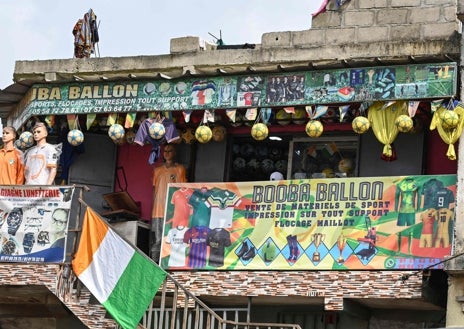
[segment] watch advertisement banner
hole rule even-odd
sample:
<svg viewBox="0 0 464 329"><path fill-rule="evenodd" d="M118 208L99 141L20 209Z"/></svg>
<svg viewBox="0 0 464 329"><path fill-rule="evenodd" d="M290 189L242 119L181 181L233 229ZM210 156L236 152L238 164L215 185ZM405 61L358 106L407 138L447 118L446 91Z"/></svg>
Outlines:
<svg viewBox="0 0 464 329"><path fill-rule="evenodd" d="M64 262L65 258L65 250L71 204L74 191L74 186L9 186L1 185L0 190L0 262L54 263Z"/></svg>
<svg viewBox="0 0 464 329"><path fill-rule="evenodd" d="M245 270L319 270L407 269L443 268L443 260L451 254L456 193L456 175L422 175L417 176L368 177L360 178L330 178L272 181L223 183L178 183L169 185L161 254L161 266L166 269Z"/></svg>

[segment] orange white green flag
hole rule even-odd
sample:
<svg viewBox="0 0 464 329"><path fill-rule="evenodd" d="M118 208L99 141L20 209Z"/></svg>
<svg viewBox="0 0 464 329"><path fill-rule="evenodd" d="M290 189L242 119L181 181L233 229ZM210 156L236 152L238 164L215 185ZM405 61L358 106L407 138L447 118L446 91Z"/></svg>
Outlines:
<svg viewBox="0 0 464 329"><path fill-rule="evenodd" d="M85 215L78 249L72 262L73 269L76 275L121 327L125 329L132 329L136 328L140 320L152 301L156 293L166 278L167 273L149 258L132 246L122 238L97 214L88 206Z"/></svg>

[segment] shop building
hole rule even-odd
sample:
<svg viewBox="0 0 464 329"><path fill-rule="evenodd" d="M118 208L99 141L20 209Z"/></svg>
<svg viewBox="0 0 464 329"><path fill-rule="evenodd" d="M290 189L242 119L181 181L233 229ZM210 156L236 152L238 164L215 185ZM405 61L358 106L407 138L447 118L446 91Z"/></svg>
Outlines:
<svg viewBox="0 0 464 329"><path fill-rule="evenodd" d="M456 108L461 98L461 24L459 20L464 6L460 1L373 1L352 0L315 17L310 30L265 33L259 46L202 47L198 37L173 38L169 55L36 61L17 61L14 76L15 83L0 93L8 102L0 110L8 123L25 130L35 118L54 121L55 132L78 128L84 132L84 151L76 153L67 171L61 168L60 177L65 183L89 186L90 191L83 194L87 204L102 214L108 211L103 195L126 190L137 203L136 215L141 221L139 248L147 249L145 224L151 217L153 145L134 145L129 140L116 144L107 136L111 120L125 125L128 116L134 123L132 135L147 117L161 115L174 122L182 140L176 147L179 162L187 168L188 182L217 188L227 183L238 185L253 182L264 188L272 172L278 171L297 188L310 182L335 183L338 199L327 199L324 220L309 222L300 217L298 230L311 225L327 226L334 230L351 225L368 237L376 220L396 209L391 205L370 205L356 210L371 210L372 220L358 225L348 223L367 213L356 213L343 217L329 206L343 199L345 205L355 193L348 186L379 180L394 187L395 178L410 176L422 179L458 176L454 185L454 213L452 242L447 253L431 258L418 253L412 259L405 256L419 250L420 237L401 229L392 231L395 254L380 266L369 263L372 255L359 256L351 268L343 266L318 267L323 250L308 250L301 242L298 256L307 255L306 265L287 261L292 254L291 244L276 244L283 266L269 266L264 262L247 267L248 263L237 261L235 268L227 260L224 268L215 269L210 267L175 270L165 264L173 277L211 308L237 310L242 319L254 322L297 323L303 328L335 328L450 327L464 325L462 264L462 210L460 206L460 147L457 140L445 142L437 129L430 129L437 106ZM414 130L408 133L399 133L393 141L380 141L373 128L363 134L354 133L352 123L355 117L372 115L376 106L386 111L410 106L415 103ZM14 296L14 286L30 287L45 286L55 294L61 266L6 263L2 264L2 285L9 296ZM64 305L88 327L112 327L101 308L89 318L89 310L99 306L62 299ZM225 127L225 135L204 143L195 142L191 135L201 124L206 112L215 119L206 122L212 128ZM256 120L266 123L270 135L281 139L258 141L251 137L251 129ZM320 137L309 137L306 128L310 115L321 122L324 130ZM226 251L231 256L238 255L242 240L239 234ZM245 207L249 221L271 214ZM326 246L326 257L336 254L328 240L319 239L318 246ZM276 80L289 80L281 94L271 86ZM353 239L352 254L361 251L362 241ZM50 133L50 142L63 142L63 134ZM349 159L349 167L339 166L342 159ZM400 259L407 263L388 267L390 261L402 263ZM264 249L256 245L258 256L262 257ZM287 214L290 227L295 214ZM268 203L277 208L277 197ZM449 144L455 145L455 159ZM346 186L346 193L340 192L340 186ZM377 238L385 242L389 235ZM18 274L35 280L23 280ZM284 231L289 227L281 220ZM73 250L67 250L68 261Z"/></svg>

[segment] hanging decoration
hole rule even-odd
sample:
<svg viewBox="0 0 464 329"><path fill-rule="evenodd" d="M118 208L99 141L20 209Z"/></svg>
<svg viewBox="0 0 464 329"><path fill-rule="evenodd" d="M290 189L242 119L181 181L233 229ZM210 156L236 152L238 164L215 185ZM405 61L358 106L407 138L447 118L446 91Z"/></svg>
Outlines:
<svg viewBox="0 0 464 329"><path fill-rule="evenodd" d="M74 146L78 146L82 144L84 140L84 135L81 129L77 115L74 121L74 124L73 129L70 130L67 135L67 140L70 145Z"/></svg>
<svg viewBox="0 0 464 329"><path fill-rule="evenodd" d="M25 131L21 133L17 141L17 146L19 149L24 151L25 150L28 148L32 147L34 144L34 139L32 133L28 131Z"/></svg>
<svg viewBox="0 0 464 329"><path fill-rule="evenodd" d="M125 131L123 126L119 124L112 124L108 130L108 134L114 143L119 144L120 144L122 140L124 140L125 135Z"/></svg>
<svg viewBox="0 0 464 329"><path fill-rule="evenodd" d="M86 126L87 130L89 130L95 121L96 117L96 114L94 113L90 113L92 114L87 114L86 119Z"/></svg>
<svg viewBox="0 0 464 329"><path fill-rule="evenodd" d="M375 102L368 108L368 118L376 137L384 146L382 153L382 159L389 161L395 160L396 158L392 144L396 138L399 131L397 126L395 123L396 119L401 115L407 115L408 106L406 101L398 101L394 102L390 102L386 103L382 102Z"/></svg>
<svg viewBox="0 0 464 329"><path fill-rule="evenodd" d="M413 121L409 115L399 115L395 120L395 124L399 132L405 133L410 132L413 128L414 124Z"/></svg>
<svg viewBox="0 0 464 329"><path fill-rule="evenodd" d="M261 122L262 118L262 113L260 112L256 117L256 119L251 129L251 134L252 138L258 141L261 141L266 139L268 135L269 131L267 126L265 123Z"/></svg>
<svg viewBox="0 0 464 329"><path fill-rule="evenodd" d="M136 112L131 112L133 113L127 113L126 116L124 126L127 129L129 129L133 127L135 123L135 119L137 114Z"/></svg>
<svg viewBox="0 0 464 329"><path fill-rule="evenodd" d="M430 130L438 129L437 130L440 136L445 143L449 145L446 155L448 159L453 160L457 160L454 145L457 141L461 135L463 130L464 124L464 108L462 104L457 105L452 112L456 113L458 117L458 122L454 128L444 128L447 127L452 127L454 124L454 115L446 114L445 113L450 110L442 106L438 107L434 113L431 122L430 126ZM453 119L449 122L446 120L448 116ZM446 121L445 125L442 124Z"/></svg>
<svg viewBox="0 0 464 329"><path fill-rule="evenodd" d="M159 122L155 121L149 127L149 133L150 137L156 140L159 140L163 138L165 134L165 128L163 124Z"/></svg>
<svg viewBox="0 0 464 329"><path fill-rule="evenodd" d="M323 127L322 123L318 120L310 120L306 125L305 130L306 134L310 137L316 138L321 136L323 132Z"/></svg>
<svg viewBox="0 0 464 329"><path fill-rule="evenodd" d="M370 128L370 123L368 118L364 116L361 115L354 118L352 122L352 128L355 133L359 134L363 134L367 132Z"/></svg>
<svg viewBox="0 0 464 329"><path fill-rule="evenodd" d="M196 128L195 133L195 139L199 142L204 144L205 143L209 142L212 138L212 131L210 127L208 125L207 121L205 122L200 122L200 125Z"/></svg>
<svg viewBox="0 0 464 329"><path fill-rule="evenodd" d="M212 139L216 142L222 142L225 138L227 131L225 127L221 125L217 125L213 127L212 132Z"/></svg>

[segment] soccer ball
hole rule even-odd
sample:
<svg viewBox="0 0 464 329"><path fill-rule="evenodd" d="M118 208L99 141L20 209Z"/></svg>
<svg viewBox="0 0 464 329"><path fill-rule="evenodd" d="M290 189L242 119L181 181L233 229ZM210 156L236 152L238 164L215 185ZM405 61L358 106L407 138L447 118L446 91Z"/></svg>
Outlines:
<svg viewBox="0 0 464 329"><path fill-rule="evenodd" d="M274 161L273 161L270 159L265 159L260 162L261 170L265 172L266 173L272 173L270 172L274 171Z"/></svg>
<svg viewBox="0 0 464 329"><path fill-rule="evenodd" d="M202 125L198 127L195 132L195 139L201 143L206 143L210 141L212 137L212 131L209 127L205 125Z"/></svg>
<svg viewBox="0 0 464 329"><path fill-rule="evenodd" d="M149 128L149 133L150 137L156 140L162 139L164 137L165 133L165 129L164 125L158 122L155 122L151 124Z"/></svg>
<svg viewBox="0 0 464 329"><path fill-rule="evenodd" d="M258 160L253 158L254 159L249 160L246 164L247 171L248 170L252 172L257 172L259 168L260 164Z"/></svg>
<svg viewBox="0 0 464 329"><path fill-rule="evenodd" d="M352 128L355 133L359 134L363 134L368 131L370 127L370 124L369 119L363 116L359 116L355 118L354 118L352 122Z"/></svg>
<svg viewBox="0 0 464 329"><path fill-rule="evenodd" d="M255 140L260 141L261 141L267 138L268 134L268 127L263 123L257 123L253 125L251 129L251 135Z"/></svg>
<svg viewBox="0 0 464 329"><path fill-rule="evenodd" d="M223 126L218 125L220 126L215 126L212 130L212 139L217 142L221 142L224 140L226 133L226 128Z"/></svg>
<svg viewBox="0 0 464 329"><path fill-rule="evenodd" d="M126 133L125 138L127 143L129 144L133 144L135 141L136 134L135 133L133 130L130 130Z"/></svg>
<svg viewBox="0 0 464 329"><path fill-rule="evenodd" d="M304 124L306 120L307 115L305 110L301 108L299 108L294 111L296 112L291 114L292 122L295 124Z"/></svg>
<svg viewBox="0 0 464 329"><path fill-rule="evenodd" d="M77 129L72 129L74 130L70 130L67 135L67 142L73 146L77 146L83 143L84 139L84 135L83 135L82 131L81 131Z"/></svg>
<svg viewBox="0 0 464 329"><path fill-rule="evenodd" d="M323 169L322 172L325 176L323 177L330 178L334 178L335 176L335 174L332 168L328 167L327 167Z"/></svg>
<svg viewBox="0 0 464 329"><path fill-rule="evenodd" d="M282 150L280 148L274 147L270 150L269 154L269 158L275 161L279 160L282 156Z"/></svg>
<svg viewBox="0 0 464 329"><path fill-rule="evenodd" d="M398 129L398 131L405 133L411 131L413 127L413 120L407 115L401 115L396 118L395 123Z"/></svg>
<svg viewBox="0 0 464 329"><path fill-rule="evenodd" d="M454 111L449 110L445 110L440 116L442 127L447 130L453 129L456 128L459 122L459 115Z"/></svg>
<svg viewBox="0 0 464 329"><path fill-rule="evenodd" d="M31 132L26 131L22 133L21 134L18 140L19 148L23 150L24 150L34 145L34 140L33 136Z"/></svg>
<svg viewBox="0 0 464 329"><path fill-rule="evenodd" d="M123 126L119 124L114 124L108 129L108 133L109 137L114 141L112 142L117 142L125 137L125 131Z"/></svg>
<svg viewBox="0 0 464 329"><path fill-rule="evenodd" d="M275 170L281 172L286 172L287 170L287 161L285 160L279 160L275 162Z"/></svg>
<svg viewBox="0 0 464 329"><path fill-rule="evenodd" d="M343 173L348 173L352 172L353 168L353 161L349 158L344 158L340 160L338 164L338 170Z"/></svg>
<svg viewBox="0 0 464 329"><path fill-rule="evenodd" d="M318 137L322 135L323 131L323 126L321 122L317 120L310 120L306 125L305 130L306 134L310 137Z"/></svg>
<svg viewBox="0 0 464 329"><path fill-rule="evenodd" d="M192 130L192 128L187 128L186 130L182 132L181 137L182 141L187 144L192 144L195 140L195 136Z"/></svg>
<svg viewBox="0 0 464 329"><path fill-rule="evenodd" d="M288 114L283 108L276 113L276 120L278 124L283 125L287 125L291 122L292 116L289 112Z"/></svg>
<svg viewBox="0 0 464 329"><path fill-rule="evenodd" d="M255 155L255 149L253 146L253 145L246 143L248 144L243 144L240 148L240 155L245 158L250 158Z"/></svg>
<svg viewBox="0 0 464 329"><path fill-rule="evenodd" d="M246 160L240 157L238 157L234 159L233 164L233 168L235 171L239 171L243 170L246 166Z"/></svg>

